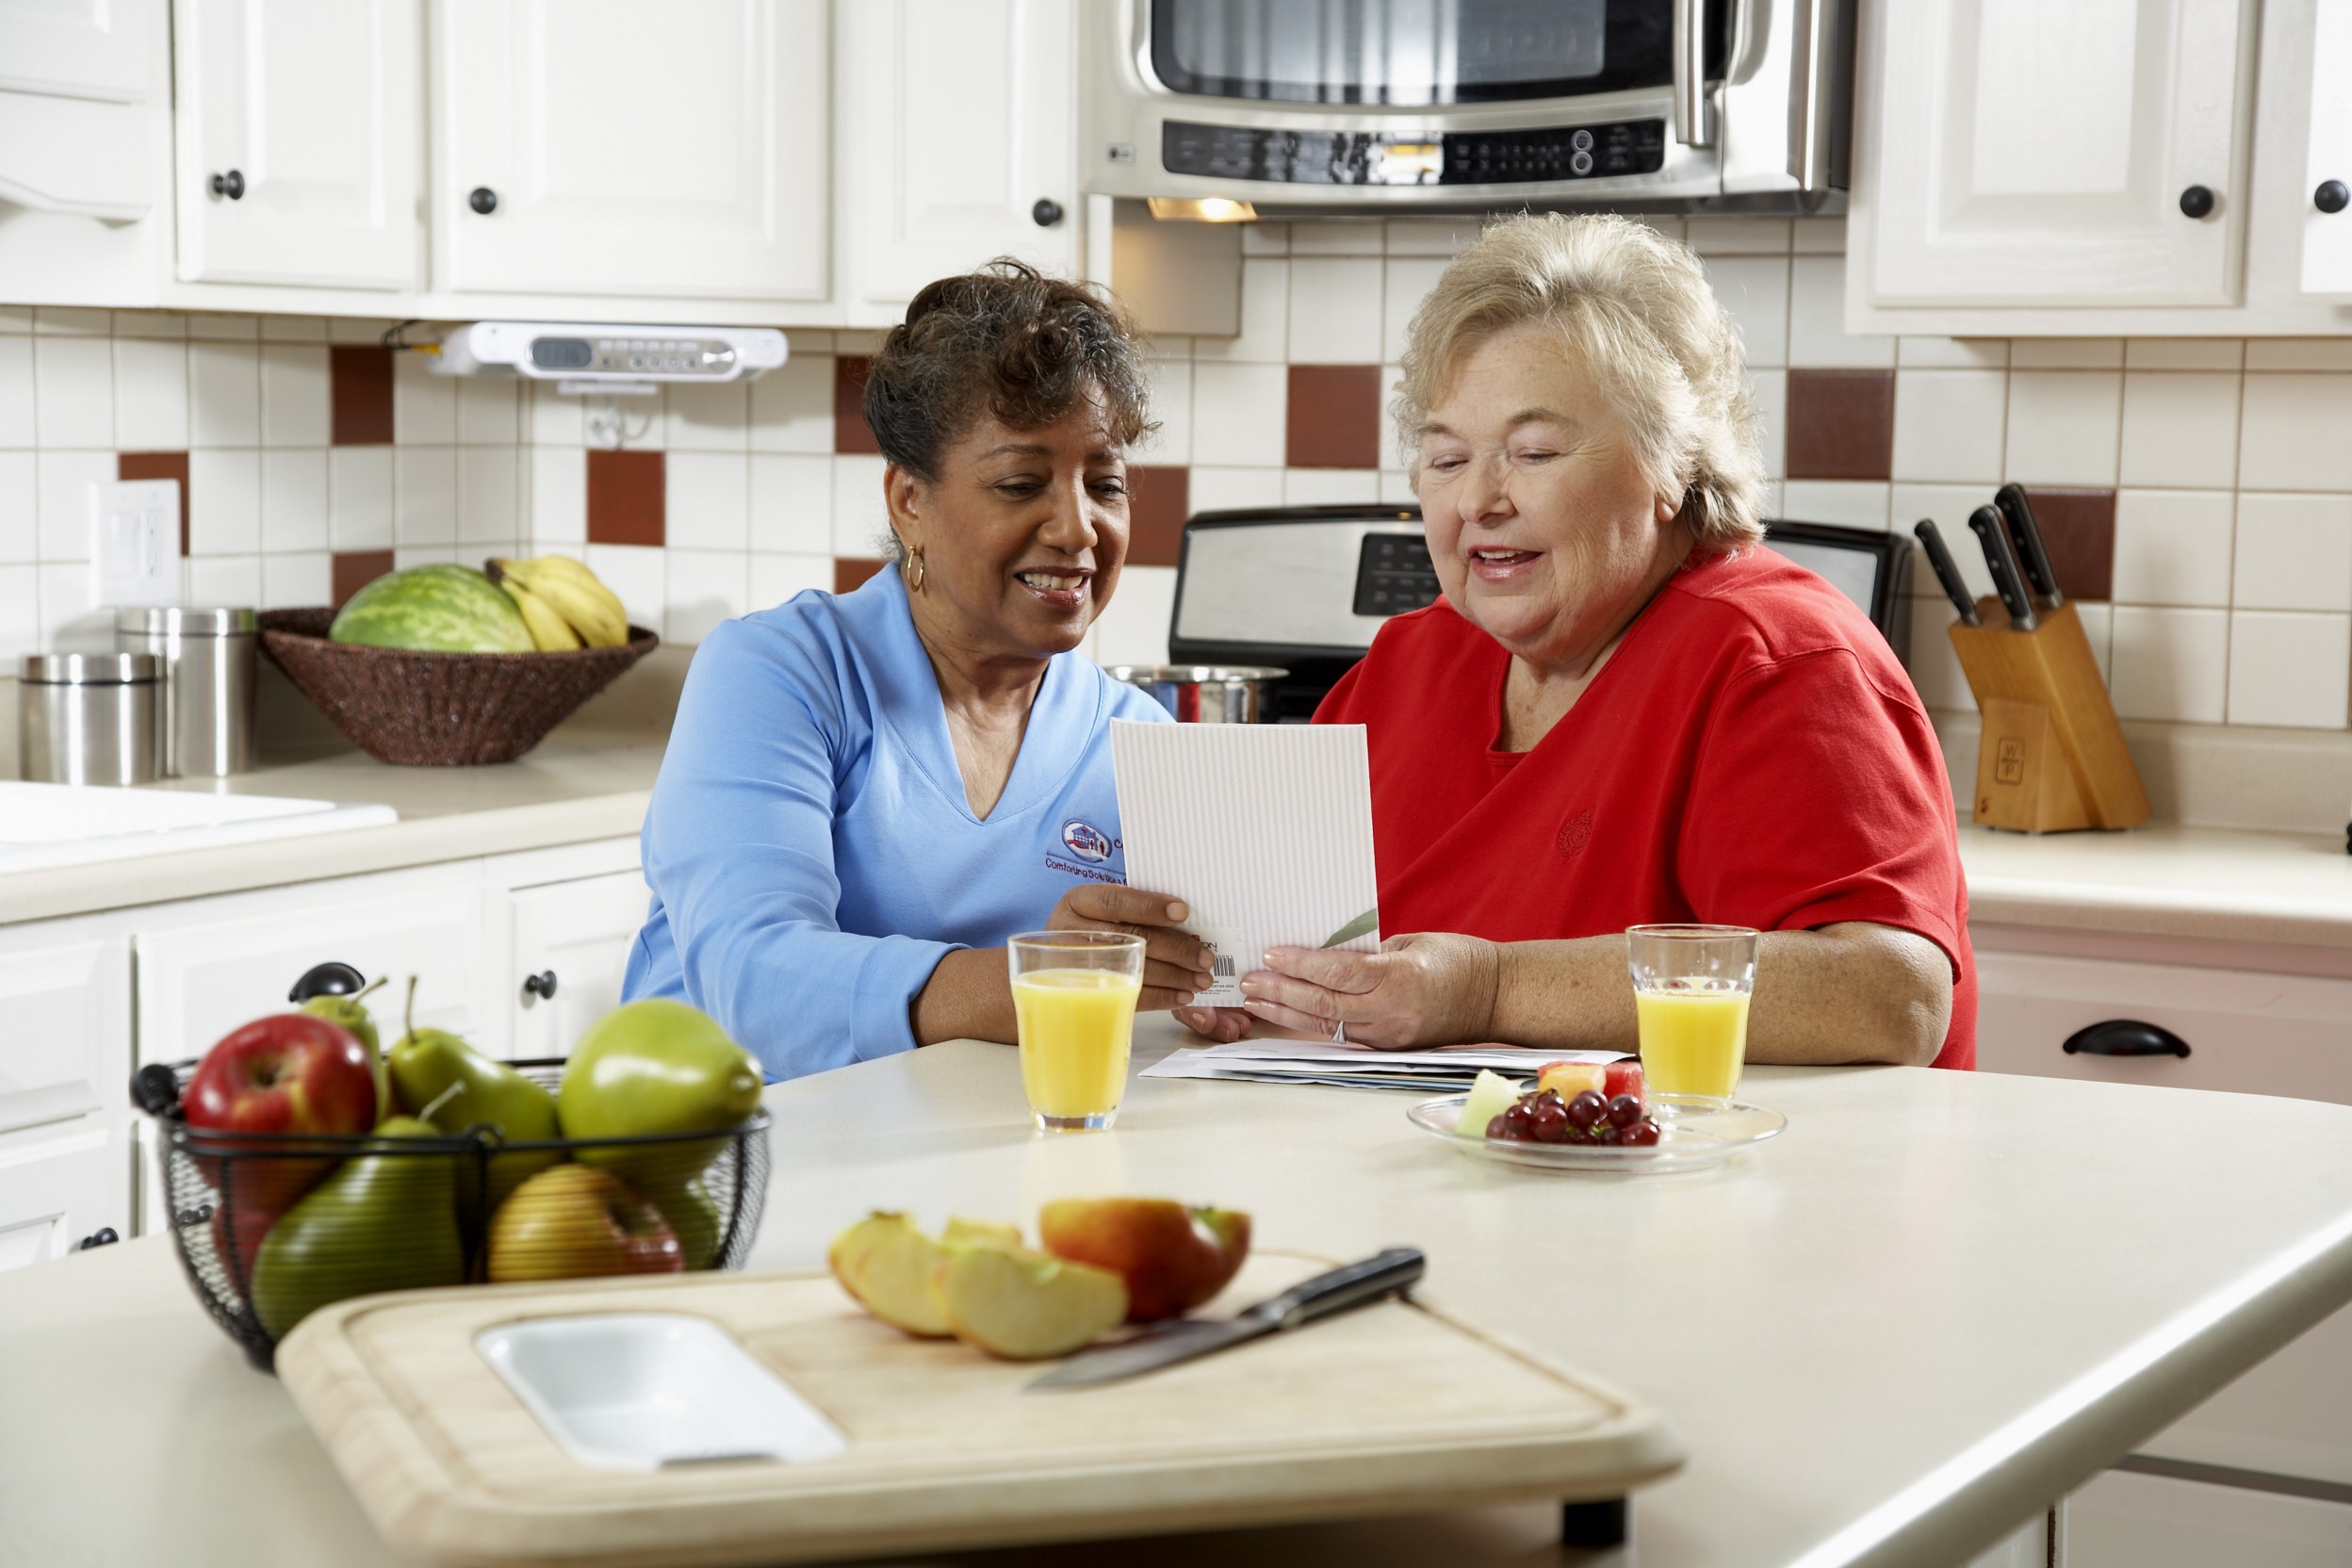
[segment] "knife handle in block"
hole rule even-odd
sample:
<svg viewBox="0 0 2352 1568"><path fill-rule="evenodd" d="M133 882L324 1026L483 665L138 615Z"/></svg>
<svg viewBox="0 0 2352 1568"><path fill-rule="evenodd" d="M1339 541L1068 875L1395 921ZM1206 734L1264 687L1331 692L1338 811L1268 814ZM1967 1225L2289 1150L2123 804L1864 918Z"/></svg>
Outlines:
<svg viewBox="0 0 2352 1568"><path fill-rule="evenodd" d="M1389 1249L1371 1257L1314 1277L1248 1310L1247 1315L1273 1319L1277 1328L1291 1329L1406 1289L1421 1281L1427 1265L1423 1252L1413 1249Z"/></svg>

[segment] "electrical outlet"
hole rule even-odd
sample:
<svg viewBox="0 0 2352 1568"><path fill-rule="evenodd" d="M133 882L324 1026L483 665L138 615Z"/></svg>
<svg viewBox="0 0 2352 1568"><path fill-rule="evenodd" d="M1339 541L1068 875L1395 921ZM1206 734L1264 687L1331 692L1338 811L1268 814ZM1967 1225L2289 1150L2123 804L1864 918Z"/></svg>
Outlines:
<svg viewBox="0 0 2352 1568"><path fill-rule="evenodd" d="M171 606L181 598L179 482L168 479L91 483L91 551L95 601L100 606Z"/></svg>

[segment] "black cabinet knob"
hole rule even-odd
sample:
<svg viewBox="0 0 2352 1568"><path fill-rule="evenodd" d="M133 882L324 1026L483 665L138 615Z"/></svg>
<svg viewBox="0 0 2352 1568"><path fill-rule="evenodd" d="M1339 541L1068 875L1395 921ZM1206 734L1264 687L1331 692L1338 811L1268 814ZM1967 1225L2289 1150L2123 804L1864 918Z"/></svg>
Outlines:
<svg viewBox="0 0 2352 1568"><path fill-rule="evenodd" d="M2066 1054L2120 1056L2169 1055L2184 1058L2191 1054L2190 1047L2180 1037L2164 1027L2137 1020L2111 1020L2089 1025L2068 1037L2061 1047Z"/></svg>
<svg viewBox="0 0 2352 1568"><path fill-rule="evenodd" d="M245 191L245 183L240 172L231 169L225 172L211 175L208 184L211 194L233 201L241 199Z"/></svg>
<svg viewBox="0 0 2352 1568"><path fill-rule="evenodd" d="M473 188L468 197L468 205L476 214L488 215L495 211L498 204L497 193L487 186Z"/></svg>
<svg viewBox="0 0 2352 1568"><path fill-rule="evenodd" d="M1060 204L1051 199L1040 199L1033 204L1032 213L1033 220L1037 226L1050 228L1058 224L1065 215L1065 210Z"/></svg>
<svg viewBox="0 0 2352 1568"><path fill-rule="evenodd" d="M289 990L286 1001L299 1005L316 997L354 995L366 989L366 980L361 972L344 962L329 961L315 966L301 976Z"/></svg>
<svg viewBox="0 0 2352 1568"><path fill-rule="evenodd" d="M130 1096L134 1104L152 1117L167 1118L176 1114L180 1100L180 1088L176 1071L169 1064L152 1063L138 1069L131 1081Z"/></svg>
<svg viewBox="0 0 2352 1568"><path fill-rule="evenodd" d="M2332 215L2344 211L2348 204L2352 204L2352 189L2342 180L2329 179L2318 186L2313 194L2313 204L2320 212Z"/></svg>
<svg viewBox="0 0 2352 1568"><path fill-rule="evenodd" d="M77 1251L118 1243L121 1238L113 1227L102 1227L99 1231L81 1239L74 1250Z"/></svg>
<svg viewBox="0 0 2352 1568"><path fill-rule="evenodd" d="M525 996L550 999L556 994L558 983L557 975L552 970L530 976L523 982L522 990Z"/></svg>
<svg viewBox="0 0 2352 1568"><path fill-rule="evenodd" d="M2208 188L2201 185L2193 185L2181 192L2179 201L2180 211L2191 219L2201 220L2213 213L2216 205L2215 194Z"/></svg>

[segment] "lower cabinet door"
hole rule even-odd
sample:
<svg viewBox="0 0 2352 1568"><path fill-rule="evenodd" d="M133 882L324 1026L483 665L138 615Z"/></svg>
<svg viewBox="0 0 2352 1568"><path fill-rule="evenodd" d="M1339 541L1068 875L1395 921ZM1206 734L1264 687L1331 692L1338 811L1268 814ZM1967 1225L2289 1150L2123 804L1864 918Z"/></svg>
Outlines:
<svg viewBox="0 0 2352 1568"><path fill-rule="evenodd" d="M93 1118L78 1128L60 1129L41 1138L0 1144L0 1272L58 1258L105 1227L114 1229L119 1238L129 1235L128 1158L105 1122Z"/></svg>
<svg viewBox="0 0 2352 1568"><path fill-rule="evenodd" d="M512 972L507 980L513 1009L511 1058L564 1057L589 1025L619 1004L628 956L648 912L650 892L641 874L633 870L513 890L510 896Z"/></svg>
<svg viewBox="0 0 2352 1568"><path fill-rule="evenodd" d="M2352 1504L2131 1472L2110 1471L2068 1497L2063 1511L2063 1568L2341 1568L2352 1560Z"/></svg>

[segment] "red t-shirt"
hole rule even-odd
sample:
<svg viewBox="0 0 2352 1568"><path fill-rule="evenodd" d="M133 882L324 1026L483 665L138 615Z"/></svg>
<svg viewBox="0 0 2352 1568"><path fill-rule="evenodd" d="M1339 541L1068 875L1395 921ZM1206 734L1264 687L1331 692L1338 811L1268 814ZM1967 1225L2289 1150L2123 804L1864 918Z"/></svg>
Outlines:
<svg viewBox="0 0 2352 1568"><path fill-rule="evenodd" d="M1386 622L1366 657L1328 694L1315 720L1367 725L1382 932L1455 931L1496 940L1579 938L1648 923L1708 921L1778 931L1868 921L1924 935L1951 958L1956 979L1950 1029L1936 1067L1973 1068L1977 997L1954 815L1941 748L1912 684L1877 630L1837 588L1766 548L1702 559L1674 575L1646 608L1574 707L1530 752L1495 751L1509 652L1444 601Z"/></svg>

